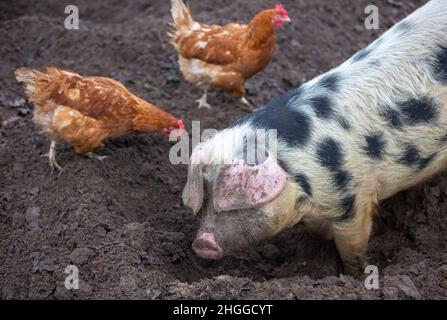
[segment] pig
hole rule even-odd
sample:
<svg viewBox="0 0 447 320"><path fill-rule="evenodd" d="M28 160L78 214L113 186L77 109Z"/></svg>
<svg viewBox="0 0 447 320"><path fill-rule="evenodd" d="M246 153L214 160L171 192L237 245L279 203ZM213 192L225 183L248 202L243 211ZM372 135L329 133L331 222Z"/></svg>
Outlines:
<svg viewBox="0 0 447 320"><path fill-rule="evenodd" d="M241 119L194 148L189 163L187 182L182 195L184 204L200 217L200 227L191 249L203 259L219 259L227 255L233 255L302 221L311 234L327 240L334 240L346 273L355 275L362 274L367 263L365 254L373 223L380 201L422 182L445 169L447 162L447 0L432 0L386 32L382 36L339 66L287 93ZM259 156L254 162L247 159L248 141L256 140L260 129L265 130L268 143L249 143Z"/></svg>

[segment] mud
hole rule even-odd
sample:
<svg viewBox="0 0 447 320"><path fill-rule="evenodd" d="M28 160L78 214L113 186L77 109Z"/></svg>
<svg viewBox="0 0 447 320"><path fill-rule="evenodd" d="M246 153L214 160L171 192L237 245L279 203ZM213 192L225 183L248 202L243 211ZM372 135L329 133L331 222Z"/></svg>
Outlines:
<svg viewBox="0 0 447 320"><path fill-rule="evenodd" d="M383 203L379 211L368 251L369 261L380 269L380 289L366 290L362 280L341 275L341 263L333 243L312 239L300 224L238 257L229 257L217 262L204 261L194 255L190 247L198 224L191 212L181 205L181 191L186 180L186 165L173 166L167 161L171 143L162 136L153 134L133 135L110 141L98 153L110 157L103 161L77 156L69 146L58 146L58 161L65 169L60 176L51 173L46 159L40 157L49 147L47 139L38 133L32 122L32 107L23 101L23 89L14 81L13 70L19 66L38 67L52 65L89 75L101 75L118 79L138 95L161 106L183 119L189 128L192 120L200 120L202 128L223 128L249 111L221 92L214 91L208 96L213 110L197 110L194 100L202 94L183 80L179 73L174 50L165 39L169 19L169 2L160 0L111 1L72 1L80 10L80 30L64 30L64 1L0 1L0 4L0 256L0 298L85 299L99 298L122 299L253 299L445 299L447 295L447 174L436 177L425 184L400 194ZM267 68L248 82L248 98L257 105L262 105L284 92L339 64L426 1L376 1L381 13L380 30L368 31L363 28L364 9L369 0L306 1L282 1L294 22L279 31L276 56ZM221 0L218 7L213 0L189 1L197 19L205 22L224 23L236 20L246 21L259 10L274 5L272 1ZM80 290L69 291L64 288L65 267L71 264L78 266L80 273Z"/></svg>

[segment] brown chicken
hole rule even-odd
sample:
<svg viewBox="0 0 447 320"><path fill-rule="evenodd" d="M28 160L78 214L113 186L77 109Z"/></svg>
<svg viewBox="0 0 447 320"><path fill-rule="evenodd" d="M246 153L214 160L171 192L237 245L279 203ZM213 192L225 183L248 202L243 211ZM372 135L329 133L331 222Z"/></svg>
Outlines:
<svg viewBox="0 0 447 320"><path fill-rule="evenodd" d="M197 86L204 88L205 92L202 98L198 100L199 108L204 107L211 108L207 101L207 88L212 87L224 90L236 99L240 99L244 103L250 105L245 97L245 81L267 66L273 55L276 43L276 30L286 22L291 21L286 10L279 4L273 9L265 10L256 15L248 25L233 23L225 26L201 24L193 20L189 9L182 0L171 0L172 4L171 12L173 17L172 30L169 34L170 40L179 53L179 62L180 68L186 80Z"/></svg>
<svg viewBox="0 0 447 320"><path fill-rule="evenodd" d="M159 132L168 136L175 129L183 130L183 123L170 114L136 96L128 91L122 84L112 79L101 77L83 77L77 74L50 67L44 73L37 70L21 68L16 70L15 74L18 81L24 83L26 92L30 102L34 104L35 110L33 119L43 133L47 135L51 142L50 149L48 154L50 166L62 170L61 166L56 162L55 155L56 143L64 142L73 146L76 153L92 156L91 151L103 146L103 141L108 138L118 137L129 133L150 132Z"/></svg>

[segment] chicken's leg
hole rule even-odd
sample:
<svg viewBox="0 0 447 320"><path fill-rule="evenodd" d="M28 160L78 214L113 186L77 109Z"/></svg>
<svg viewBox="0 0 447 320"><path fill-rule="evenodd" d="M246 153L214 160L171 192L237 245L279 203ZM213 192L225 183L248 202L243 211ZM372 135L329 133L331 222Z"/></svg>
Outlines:
<svg viewBox="0 0 447 320"><path fill-rule="evenodd" d="M239 101L248 106L250 110L250 111L254 111L255 109L255 107L244 97L242 97Z"/></svg>
<svg viewBox="0 0 447 320"><path fill-rule="evenodd" d="M48 157L49 159L49 164L52 169L52 171L53 173L55 168L56 168L60 171L62 171L62 167L58 164L55 157L56 157L56 142L55 140L51 140L49 152L46 154L42 155L42 157Z"/></svg>
<svg viewBox="0 0 447 320"><path fill-rule="evenodd" d="M199 109L204 107L210 109L211 109L211 106L208 104L207 99L207 89L205 89L204 92L203 96L199 99L195 101L198 103L198 107Z"/></svg>

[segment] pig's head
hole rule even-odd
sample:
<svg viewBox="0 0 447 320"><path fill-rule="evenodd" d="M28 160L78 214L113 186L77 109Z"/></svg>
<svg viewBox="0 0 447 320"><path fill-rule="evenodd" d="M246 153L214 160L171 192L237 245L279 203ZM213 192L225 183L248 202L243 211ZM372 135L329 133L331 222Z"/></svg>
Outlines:
<svg viewBox="0 0 447 320"><path fill-rule="evenodd" d="M187 183L183 192L183 203L201 218L201 224L197 236L193 243L192 247L196 254L205 259L219 259L226 255L234 254L257 242L272 237L285 228L293 225L299 220L300 216L295 207L298 189L289 180L287 175L272 157L268 157L264 162L257 165L249 166L242 160L234 160L230 164L222 165L208 164L202 161L190 164Z"/></svg>

